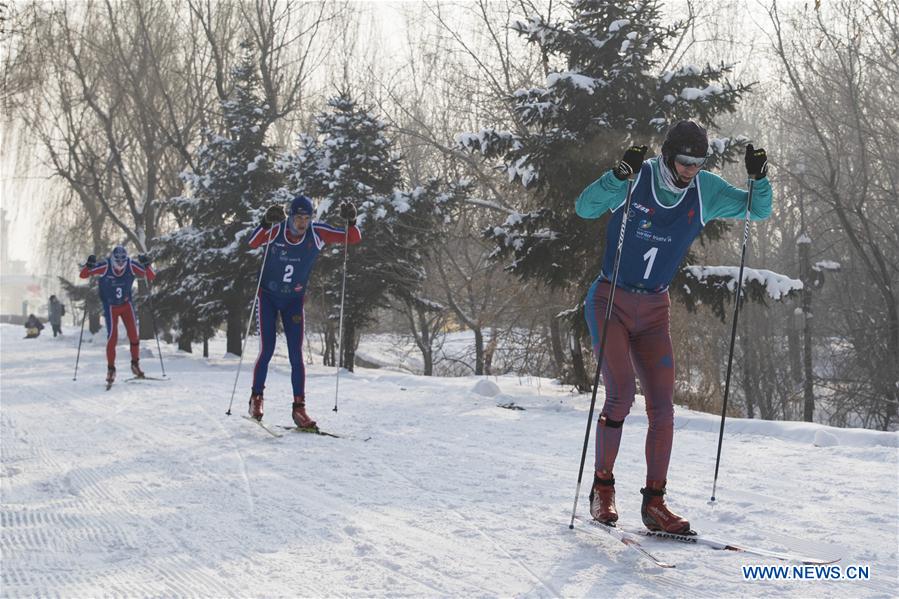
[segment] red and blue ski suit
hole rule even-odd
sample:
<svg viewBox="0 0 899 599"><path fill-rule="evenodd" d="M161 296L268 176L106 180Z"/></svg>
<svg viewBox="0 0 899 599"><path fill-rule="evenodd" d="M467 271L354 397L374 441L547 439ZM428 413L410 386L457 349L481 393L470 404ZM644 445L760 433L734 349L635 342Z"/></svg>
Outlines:
<svg viewBox="0 0 899 599"><path fill-rule="evenodd" d="M687 251L706 223L716 218L745 218L748 192L732 186L712 172L700 171L687 188L677 194L663 186L658 168L666 168L658 157L644 162L635 182L621 254L618 278L606 340L602 371L606 395L596 432L596 471L611 473L619 448L623 423L634 401L638 376L645 396L648 424L645 450L648 480L666 481L673 439L673 394L675 378L675 364L671 339L668 287ZM583 218L594 219L612 211L607 228L603 269L590 288L585 301L585 315L596 355L602 336L602 322L607 310L613 264L626 200L627 181L618 179L609 171L581 192L576 203L576 213ZM750 219L765 220L771 214L772 194L768 178L755 180Z"/></svg>
<svg viewBox="0 0 899 599"><path fill-rule="evenodd" d="M260 351L254 368L252 390L254 394L262 394L267 376L268 365L274 353L277 316L280 312L286 339L291 367L291 380L294 397L305 397L305 368L302 356L302 349L304 334L304 312L303 308L306 286L315 262L322 248L329 243L342 243L345 239L351 245L361 242L361 234L357 225L352 225L348 231L319 222L311 222L300 239L294 239L286 223L275 224L269 230L260 225L250 237L249 244L251 248L257 248L266 243L270 244L261 277L258 296L257 323L260 340Z"/></svg>
<svg viewBox="0 0 899 599"><path fill-rule="evenodd" d="M80 272L80 278L84 279L94 276L99 277L99 296L103 305L105 322L107 331L107 343L106 350L108 366L114 368L116 352L115 348L118 336L118 319L122 318L129 340L132 363L139 361L139 338L137 328L138 319L131 300L132 288L135 278L144 278L152 282L156 276L150 266L145 267L128 258L123 267L118 269L108 260L102 260L90 269L86 264Z"/></svg>

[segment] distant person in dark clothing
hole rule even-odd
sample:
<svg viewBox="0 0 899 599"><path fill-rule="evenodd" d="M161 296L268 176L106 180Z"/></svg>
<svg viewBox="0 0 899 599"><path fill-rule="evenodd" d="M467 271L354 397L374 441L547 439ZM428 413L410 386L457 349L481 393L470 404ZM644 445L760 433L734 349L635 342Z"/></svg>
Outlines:
<svg viewBox="0 0 899 599"><path fill-rule="evenodd" d="M34 314L29 314L24 326L26 330L26 334L25 338L37 338L44 326Z"/></svg>
<svg viewBox="0 0 899 599"><path fill-rule="evenodd" d="M65 306L59 301L55 295L51 295L49 299L48 308L48 319L52 327L54 339L57 335L57 334L62 335L61 322L62 316L65 316Z"/></svg>

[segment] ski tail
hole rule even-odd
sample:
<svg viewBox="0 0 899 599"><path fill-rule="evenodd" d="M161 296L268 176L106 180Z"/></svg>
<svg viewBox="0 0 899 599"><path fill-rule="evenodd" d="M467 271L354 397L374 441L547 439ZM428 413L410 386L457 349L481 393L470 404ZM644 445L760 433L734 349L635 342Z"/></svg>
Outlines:
<svg viewBox="0 0 899 599"><path fill-rule="evenodd" d="M283 436L282 434L277 432L272 429L267 425L260 420L253 418L248 415L242 415L242 419L243 418L256 424L257 425L270 435L276 438L279 438Z"/></svg>
<svg viewBox="0 0 899 599"><path fill-rule="evenodd" d="M591 534L598 534L593 531L600 531L616 539L626 546L635 551L643 557L653 563L658 567L667 569L676 568L675 564L664 561L647 550L639 541L636 535L617 527L613 524L605 524L592 519L586 520L579 517L574 517L578 522L586 524L588 526L580 526L575 529L581 531Z"/></svg>

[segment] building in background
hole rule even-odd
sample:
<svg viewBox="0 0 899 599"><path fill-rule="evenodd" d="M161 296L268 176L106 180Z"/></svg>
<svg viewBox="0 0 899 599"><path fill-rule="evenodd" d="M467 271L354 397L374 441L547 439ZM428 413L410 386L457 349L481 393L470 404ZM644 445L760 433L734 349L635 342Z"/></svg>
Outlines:
<svg viewBox="0 0 899 599"><path fill-rule="evenodd" d="M9 231L10 223L7 219L7 214L5 210L0 210L0 315L5 322L18 322L30 313L34 313L42 318L46 318L46 304L51 293L58 293L55 281L51 282L49 276L37 277L29 273L25 261L10 259L9 244ZM49 289L52 284L53 290Z"/></svg>

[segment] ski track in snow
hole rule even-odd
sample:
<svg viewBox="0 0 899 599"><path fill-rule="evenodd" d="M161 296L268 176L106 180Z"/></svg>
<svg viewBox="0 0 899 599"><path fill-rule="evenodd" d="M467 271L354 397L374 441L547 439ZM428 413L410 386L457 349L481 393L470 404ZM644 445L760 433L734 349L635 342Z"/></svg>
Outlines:
<svg viewBox="0 0 899 599"><path fill-rule="evenodd" d="M708 536L773 550L842 557L841 565L871 565L871 581L743 581L740 565L779 562L642 538L644 547L678 568L661 570L615 540L575 534L568 527L589 396L577 396L545 381L523 385L517 377L499 377L503 401L514 401L527 411L497 409L495 399L472 393L477 378L429 378L378 369L341 375L340 413L332 413L334 369L307 367L308 408L324 430L347 436L339 439L287 432L277 440L242 418L251 374L244 368L230 418L226 415L237 359L204 359L164 348L168 380L104 386L104 343L85 343L77 381L71 381L77 338L21 340L20 328L2 324L2 397L0 407L2 596L259 597L299 596L750 597L892 597L897 584L897 439L863 431L828 430L852 442L821 449L803 441L810 431L792 423L732 422L766 434L729 433L725 441L716 505L708 505L717 435L714 417L678 409L668 502ZM638 526L646 421L639 397L626 424L616 469L618 504L623 524ZM289 369L282 350L273 361L266 390L265 423L290 424ZM586 517L592 442L578 512ZM159 359L145 355L144 368L155 377ZM118 345L118 364L127 364L127 345Z"/></svg>

